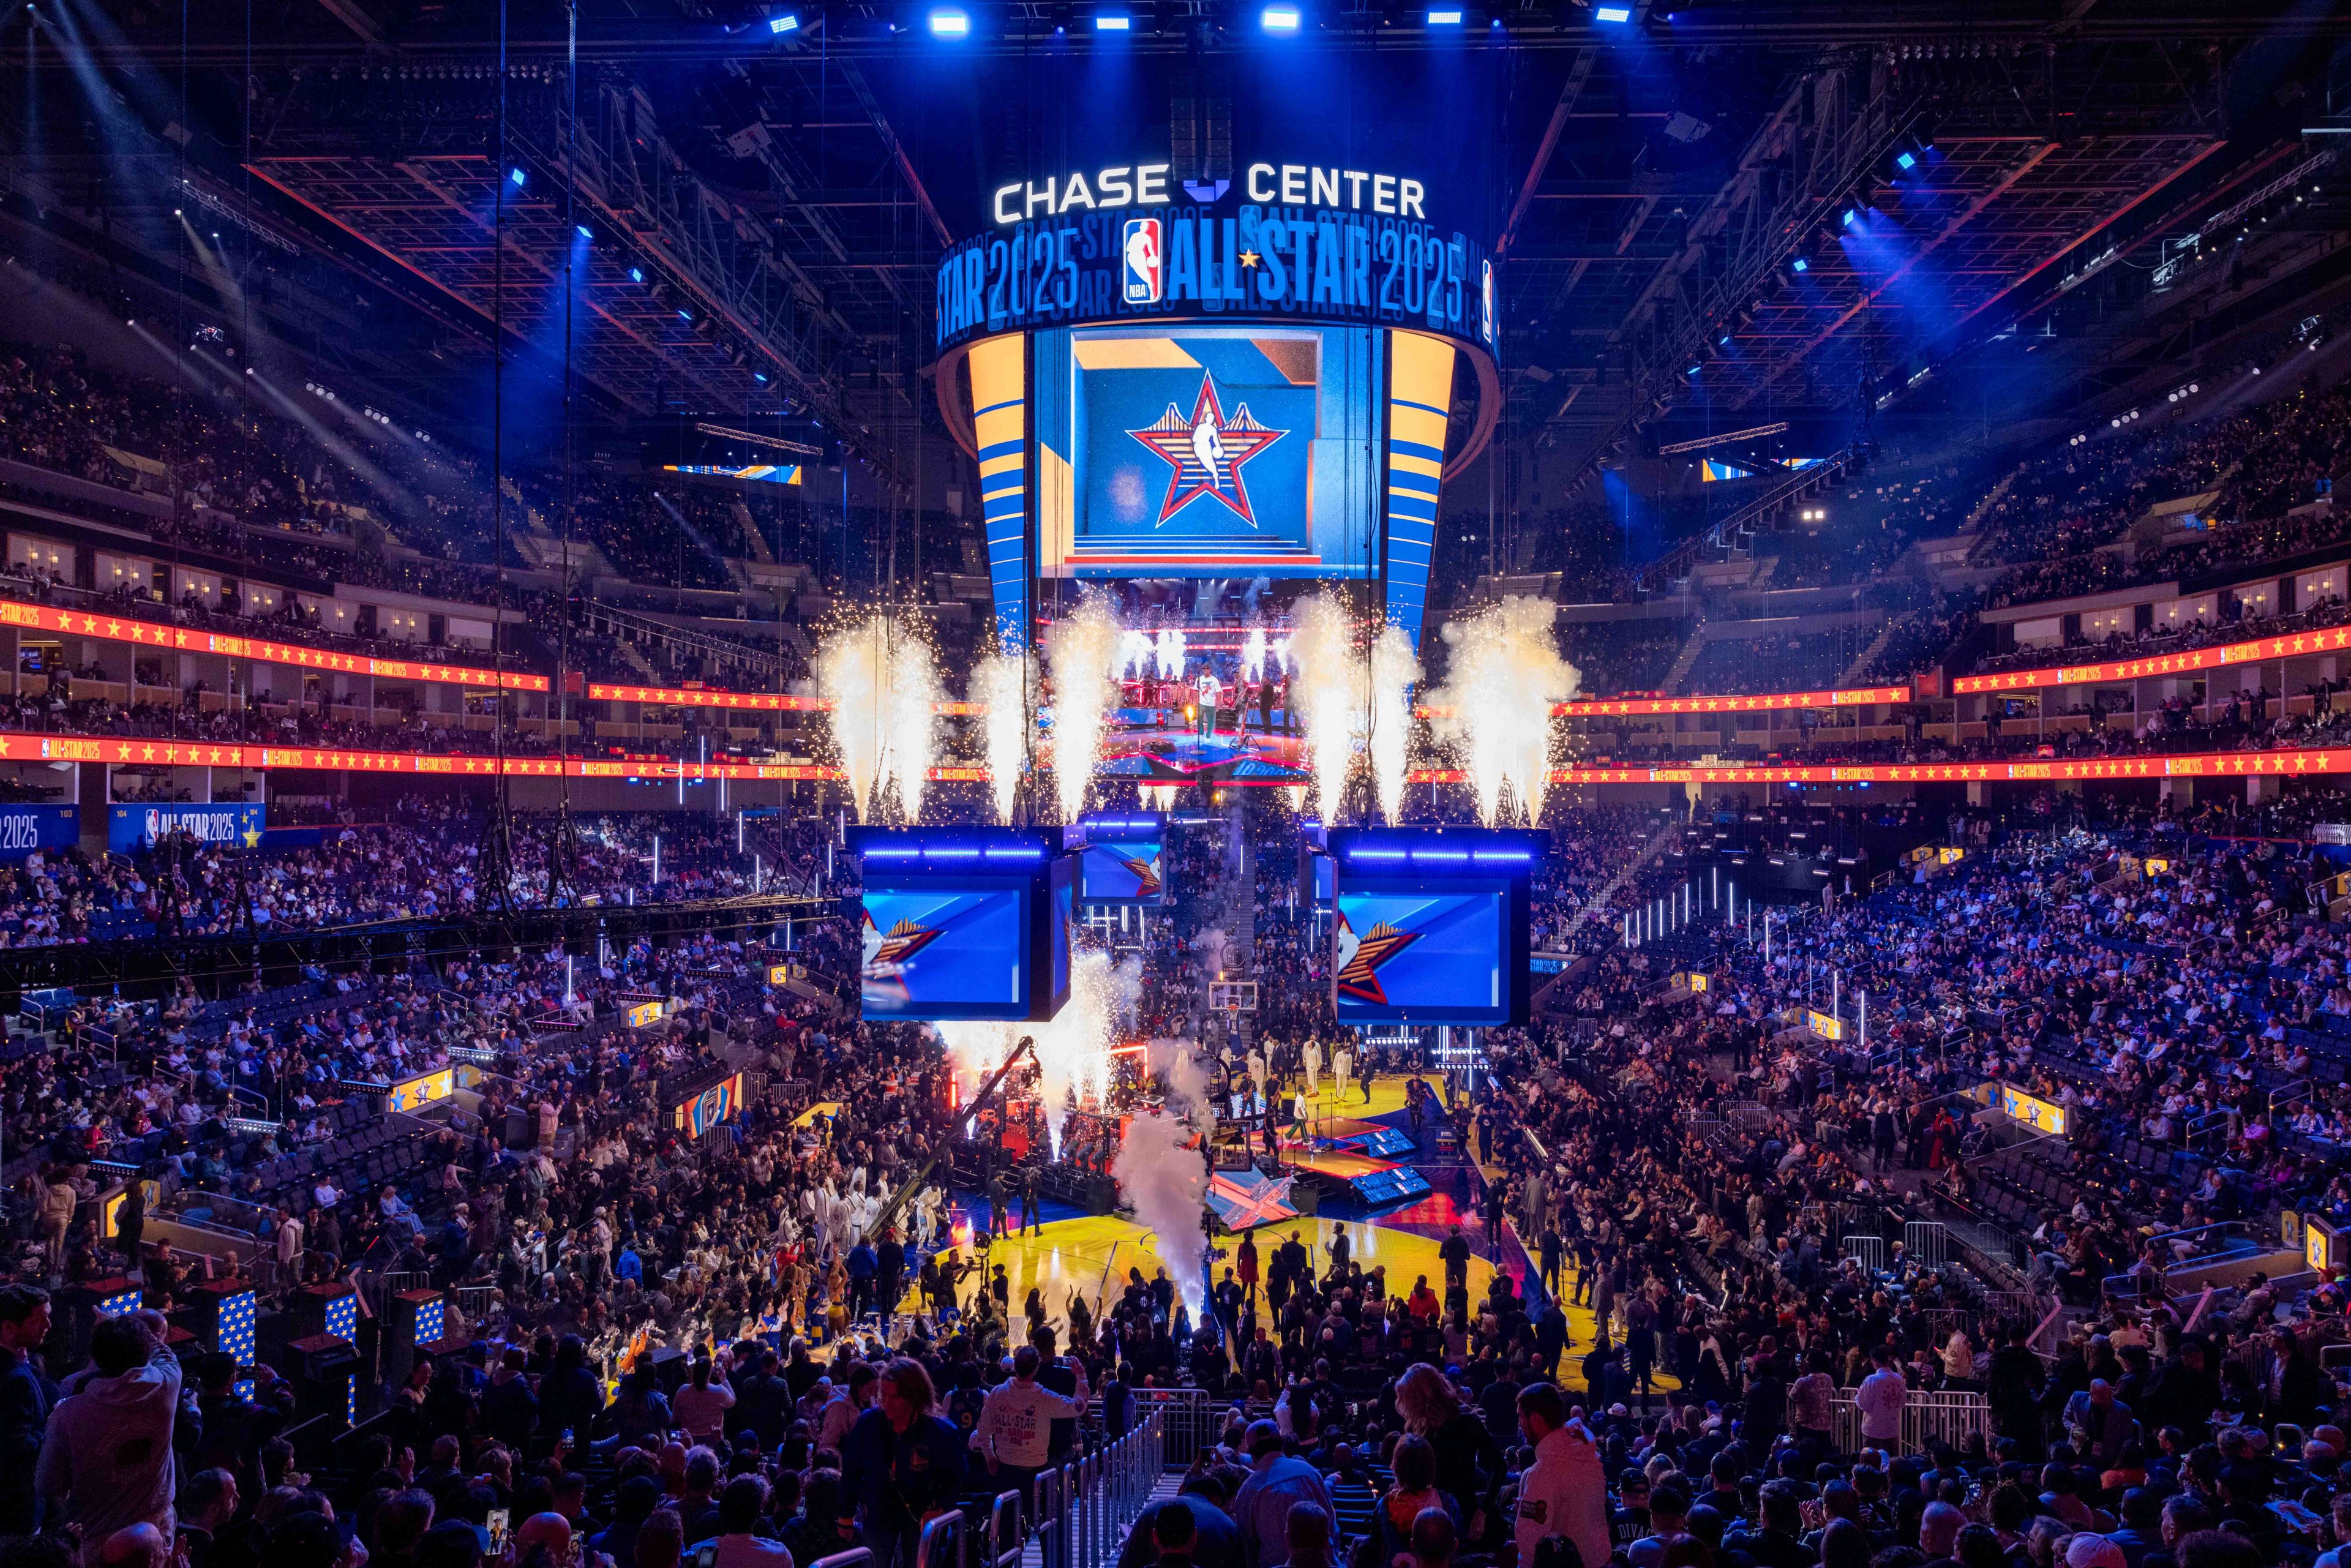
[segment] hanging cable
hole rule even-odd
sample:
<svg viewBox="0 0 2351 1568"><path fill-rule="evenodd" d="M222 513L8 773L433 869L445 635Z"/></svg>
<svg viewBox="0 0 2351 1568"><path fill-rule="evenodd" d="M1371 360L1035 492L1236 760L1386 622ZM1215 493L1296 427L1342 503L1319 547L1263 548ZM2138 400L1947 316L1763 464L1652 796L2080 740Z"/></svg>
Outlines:
<svg viewBox="0 0 2351 1568"><path fill-rule="evenodd" d="M563 501L559 517L560 563L558 580L556 684L554 696L559 799L558 821L549 849L547 901L551 907L562 904L575 869L578 848L569 791L568 750L571 577L570 526L576 501L574 455L576 437L572 357L578 246L567 241L564 297L564 332L562 354ZM579 108L577 65L577 0L566 0L567 44L564 146L566 169L564 188L566 232L576 232L577 127Z"/></svg>
<svg viewBox="0 0 2351 1568"><path fill-rule="evenodd" d="M493 737L496 768L492 821L486 841L488 894L493 907L510 914L514 905L510 789L507 766L506 725L508 581L507 568L503 456L503 364L505 354L503 321L504 236L507 97L507 0L499 0L495 146L489 170L494 192L493 235L493 494L495 552Z"/></svg>

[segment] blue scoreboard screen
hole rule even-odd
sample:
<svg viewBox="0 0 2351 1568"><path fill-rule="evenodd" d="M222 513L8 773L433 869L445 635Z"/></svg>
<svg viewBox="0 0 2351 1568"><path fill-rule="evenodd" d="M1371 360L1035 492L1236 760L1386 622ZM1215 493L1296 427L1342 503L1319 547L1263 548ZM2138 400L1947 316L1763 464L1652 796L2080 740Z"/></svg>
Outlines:
<svg viewBox="0 0 2351 1568"><path fill-rule="evenodd" d="M1044 576L1370 576L1375 561L1372 526L1383 493L1374 464L1382 417L1384 334L1367 328L1172 325L1049 329L1036 336L1040 570Z"/></svg>
<svg viewBox="0 0 2351 1568"><path fill-rule="evenodd" d="M1510 998L1506 924L1510 900L1507 883L1444 888L1363 885L1343 886L1337 892L1334 967L1336 1014L1342 1023L1416 1022L1481 1023L1508 1021Z"/></svg>
<svg viewBox="0 0 2351 1568"><path fill-rule="evenodd" d="M867 888L862 900L862 1011L867 1019L1026 1019L1030 1009L1026 966L1029 953L1028 886L1019 883L956 887L946 883L904 889Z"/></svg>

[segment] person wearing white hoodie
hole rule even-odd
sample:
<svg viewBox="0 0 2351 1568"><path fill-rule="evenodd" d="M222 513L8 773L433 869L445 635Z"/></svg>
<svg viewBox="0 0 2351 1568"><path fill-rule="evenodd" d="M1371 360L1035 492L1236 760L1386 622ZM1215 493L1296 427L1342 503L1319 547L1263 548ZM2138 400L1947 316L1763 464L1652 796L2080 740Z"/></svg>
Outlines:
<svg viewBox="0 0 2351 1568"><path fill-rule="evenodd" d="M1535 1449L1534 1462L1521 1477L1514 1533L1520 1564L1533 1563L1538 1544L1545 1536L1562 1535L1574 1542L1585 1565L1606 1564L1611 1553L1611 1529L1604 1469L1597 1443L1581 1420L1571 1418L1558 1387L1541 1382L1523 1387L1517 1399L1520 1430Z"/></svg>
<svg viewBox="0 0 2351 1568"><path fill-rule="evenodd" d="M79 1525L87 1560L117 1531L139 1523L152 1524L169 1542L175 1531L172 1442L183 1382L182 1368L166 1341L167 1325L161 1312L144 1309L97 1322L91 1335L92 1375L52 1410L37 1471L37 1489L53 1506L50 1518Z"/></svg>

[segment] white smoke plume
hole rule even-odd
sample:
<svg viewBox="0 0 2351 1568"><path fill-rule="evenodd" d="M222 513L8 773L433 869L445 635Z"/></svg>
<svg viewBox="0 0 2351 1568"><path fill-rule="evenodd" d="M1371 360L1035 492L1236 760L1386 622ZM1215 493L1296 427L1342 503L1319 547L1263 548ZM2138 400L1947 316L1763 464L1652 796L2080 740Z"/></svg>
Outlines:
<svg viewBox="0 0 2351 1568"><path fill-rule="evenodd" d="M1116 691L1113 677L1120 648L1120 634L1105 597L1091 591L1081 598L1073 612L1056 622L1047 654L1053 687L1053 723L1056 782L1063 823L1075 823L1083 809L1087 789L1092 778Z"/></svg>
<svg viewBox="0 0 2351 1568"><path fill-rule="evenodd" d="M1142 630L1128 630L1121 632L1118 659L1118 675L1123 679L1131 676L1150 674L1156 648L1152 634Z"/></svg>
<svg viewBox="0 0 2351 1568"><path fill-rule="evenodd" d="M1287 652L1293 670L1289 701L1300 716L1323 821L1338 822L1355 741L1366 720L1364 673L1354 651L1353 623L1341 601L1332 593L1322 591L1298 603Z"/></svg>
<svg viewBox="0 0 2351 1568"><path fill-rule="evenodd" d="M1057 1158L1072 1088L1082 1104L1104 1105L1109 1096L1111 1051L1133 1029L1142 990L1141 961L1134 957L1115 965L1101 949L1080 949L1072 954L1070 999L1049 1022L948 1021L935 1026L955 1059L967 1072L983 1074L994 1071L1024 1034L1031 1038L1040 1076L1039 1093L1046 1116L1053 1152Z"/></svg>
<svg viewBox="0 0 2351 1568"><path fill-rule="evenodd" d="M1372 647L1372 716L1368 750L1381 813L1390 825L1400 824L1405 793L1412 720L1411 689L1419 683L1423 672L1407 632L1392 622L1382 628Z"/></svg>
<svg viewBox="0 0 2351 1568"><path fill-rule="evenodd" d="M1502 820L1504 787L1530 821L1539 819L1547 789L1552 747L1552 704L1572 698L1581 684L1578 673L1557 651L1554 605L1538 599L1510 596L1463 622L1447 622L1441 633L1450 651L1447 683L1430 695L1430 707L1443 710L1431 723L1437 739L1452 746L1478 799L1481 820L1490 827Z"/></svg>
<svg viewBox="0 0 2351 1568"><path fill-rule="evenodd" d="M1163 1113L1131 1117L1112 1171L1138 1223L1150 1233L1153 1247L1196 1323L1199 1321L1205 1294L1201 1266L1207 1176L1198 1147L1185 1146L1213 1130L1213 1113L1206 1102L1204 1077L1186 1044L1179 1042L1153 1053L1152 1069L1165 1072L1168 1089Z"/></svg>
<svg viewBox="0 0 2351 1568"><path fill-rule="evenodd" d="M862 820L868 814L886 747L882 696L888 685L888 637L883 621L876 616L837 630L823 638L813 664L820 695L835 705L826 715L853 803Z"/></svg>
<svg viewBox="0 0 2351 1568"><path fill-rule="evenodd" d="M888 627L889 680L884 708L886 747L883 767L896 784L904 822L918 822L929 773L939 753L940 718L936 709L946 694L935 650L927 638L915 635L904 621Z"/></svg>
<svg viewBox="0 0 2351 1568"><path fill-rule="evenodd" d="M1028 765L1029 703L1036 685L1033 660L1016 652L998 652L983 657L970 676L971 699L987 705L983 731L987 764L998 820L1008 825L1012 820L1018 789Z"/></svg>

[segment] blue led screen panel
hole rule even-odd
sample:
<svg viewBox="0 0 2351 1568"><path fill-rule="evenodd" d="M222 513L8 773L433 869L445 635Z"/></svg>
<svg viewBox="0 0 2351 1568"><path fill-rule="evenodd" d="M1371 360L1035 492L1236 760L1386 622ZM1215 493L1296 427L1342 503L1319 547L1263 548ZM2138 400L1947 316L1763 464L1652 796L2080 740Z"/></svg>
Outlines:
<svg viewBox="0 0 2351 1568"><path fill-rule="evenodd" d="M1050 892L1046 911L1045 944L1049 953L1049 995L1044 998L1040 1016L1049 1019L1057 1014L1070 997L1071 967L1071 928L1073 919L1077 870L1072 857L1062 856L1051 861L1048 874Z"/></svg>
<svg viewBox="0 0 2351 1568"><path fill-rule="evenodd" d="M1499 1024L1511 1021L1516 989L1510 974L1509 926L1512 903L1509 882L1436 882L1399 879L1362 880L1341 877L1335 894L1333 977L1336 1016L1342 1024L1406 1023Z"/></svg>
<svg viewBox="0 0 2351 1568"><path fill-rule="evenodd" d="M972 879L967 881L927 880L919 886L866 888L862 900L862 1017L872 1020L1026 1019L1032 1011L1029 988L1030 884L1027 879Z"/></svg>
<svg viewBox="0 0 2351 1568"><path fill-rule="evenodd" d="M1102 838L1087 842L1080 858L1079 898L1086 903L1157 906L1168 903L1165 841L1159 839Z"/></svg>
<svg viewBox="0 0 2351 1568"><path fill-rule="evenodd" d="M1382 494L1374 463L1384 413L1383 333L1348 327L1165 326L1052 329L1036 334L1039 571L1045 577L1369 577L1376 565L1373 529Z"/></svg>

